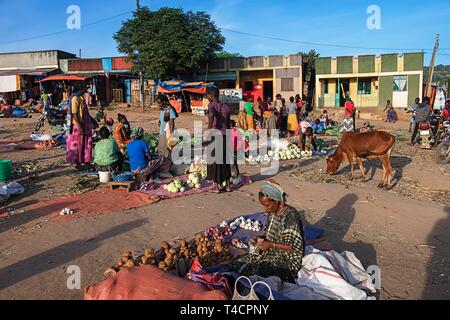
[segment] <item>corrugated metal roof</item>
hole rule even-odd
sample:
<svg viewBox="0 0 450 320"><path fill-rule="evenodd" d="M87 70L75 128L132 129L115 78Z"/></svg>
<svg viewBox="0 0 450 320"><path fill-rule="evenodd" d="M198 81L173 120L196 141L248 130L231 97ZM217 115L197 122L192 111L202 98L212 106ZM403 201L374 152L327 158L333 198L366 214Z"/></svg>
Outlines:
<svg viewBox="0 0 450 320"><path fill-rule="evenodd" d="M37 76L49 73L59 69L51 68L47 68L49 69L34 69L20 70L16 70L0 71L0 75L2 76L13 75L35 75Z"/></svg>

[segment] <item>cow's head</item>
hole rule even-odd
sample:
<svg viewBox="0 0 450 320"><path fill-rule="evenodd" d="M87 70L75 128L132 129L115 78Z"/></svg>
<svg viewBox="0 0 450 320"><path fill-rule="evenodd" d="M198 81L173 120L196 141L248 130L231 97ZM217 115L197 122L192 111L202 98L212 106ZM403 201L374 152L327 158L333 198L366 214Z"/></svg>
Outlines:
<svg viewBox="0 0 450 320"><path fill-rule="evenodd" d="M326 160L327 162L327 169L326 173L329 175L331 175L335 174L338 169L339 169L341 162L336 154L333 155L329 156L328 156Z"/></svg>

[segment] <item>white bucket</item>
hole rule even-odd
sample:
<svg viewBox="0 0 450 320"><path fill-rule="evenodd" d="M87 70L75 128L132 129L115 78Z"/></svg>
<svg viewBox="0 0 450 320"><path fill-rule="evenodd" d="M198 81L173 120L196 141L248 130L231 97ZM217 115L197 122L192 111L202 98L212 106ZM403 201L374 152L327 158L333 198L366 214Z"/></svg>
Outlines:
<svg viewBox="0 0 450 320"><path fill-rule="evenodd" d="M99 172L99 177L100 183L109 183L111 180L111 173L109 172Z"/></svg>

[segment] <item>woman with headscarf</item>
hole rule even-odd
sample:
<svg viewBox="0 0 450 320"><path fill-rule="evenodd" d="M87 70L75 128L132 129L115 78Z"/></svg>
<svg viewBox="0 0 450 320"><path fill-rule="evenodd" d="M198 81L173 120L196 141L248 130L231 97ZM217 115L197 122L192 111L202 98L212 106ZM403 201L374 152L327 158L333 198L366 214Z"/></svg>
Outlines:
<svg viewBox="0 0 450 320"><path fill-rule="evenodd" d="M75 164L78 170L82 164L90 164L92 160L92 151L93 147L92 142L92 123L88 108L83 97L83 85L76 85L74 92L69 101L67 124L66 151L66 160L68 163Z"/></svg>
<svg viewBox="0 0 450 320"><path fill-rule="evenodd" d="M263 184L259 193L259 200L268 216L265 231L265 237L257 238L252 240L261 251L258 255L252 254L245 255L237 260L224 265L226 271L236 272L244 276L252 276L257 275L263 277L278 276L284 281L294 283L301 268L305 250L304 230L301 213L293 207L287 205L286 194L279 184L273 180L269 180Z"/></svg>
<svg viewBox="0 0 450 320"><path fill-rule="evenodd" d="M133 129L131 135L132 140L127 145L128 154L130 162L131 171L136 175L142 176L146 181L162 164L162 158L155 157L151 152L150 148L146 142L142 140L145 132L143 128L139 127Z"/></svg>

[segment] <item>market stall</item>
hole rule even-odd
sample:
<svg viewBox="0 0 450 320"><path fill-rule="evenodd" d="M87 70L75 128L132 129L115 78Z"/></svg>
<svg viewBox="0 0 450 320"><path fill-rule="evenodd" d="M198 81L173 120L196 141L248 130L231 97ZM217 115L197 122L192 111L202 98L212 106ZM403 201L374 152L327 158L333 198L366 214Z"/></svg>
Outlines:
<svg viewBox="0 0 450 320"><path fill-rule="evenodd" d="M158 85L158 93L168 94L170 97L170 102L179 113L183 110L191 111L194 115L205 116L207 112L208 105L208 101L206 98L206 93L208 88L214 88L215 86L211 83L198 82L186 83L178 81L172 81L168 82L163 82Z"/></svg>

